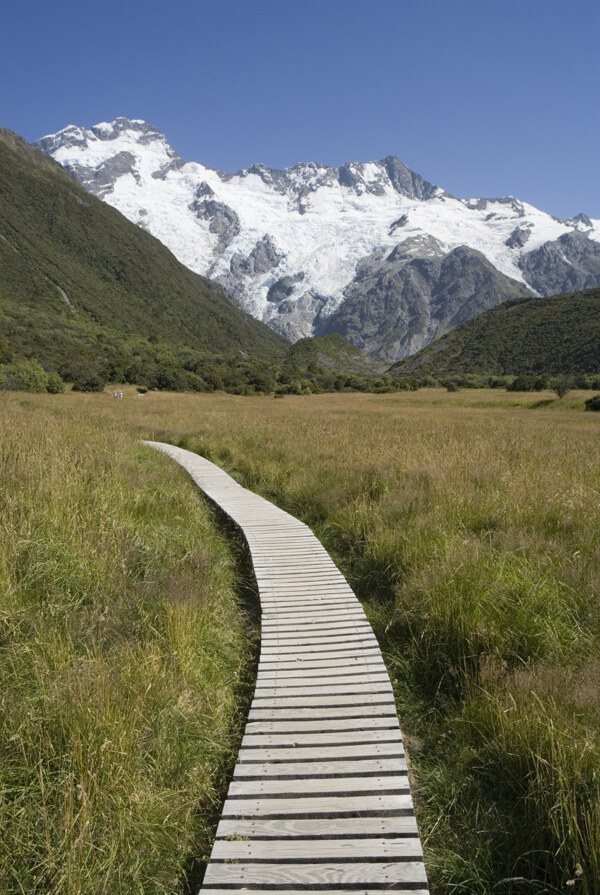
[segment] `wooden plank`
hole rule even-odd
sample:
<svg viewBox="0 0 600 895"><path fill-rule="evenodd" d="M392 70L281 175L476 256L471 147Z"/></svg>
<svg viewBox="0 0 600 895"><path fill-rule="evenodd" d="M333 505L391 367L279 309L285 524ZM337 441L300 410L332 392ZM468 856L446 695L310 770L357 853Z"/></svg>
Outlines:
<svg viewBox="0 0 600 895"><path fill-rule="evenodd" d="M268 609L263 609L261 623L263 630L267 630L278 627L282 630L289 629L290 625L296 623L300 626L311 625L328 625L332 627L339 623L347 625L357 621L363 622L365 618L364 612L360 609L346 607L335 609L328 605L323 607L318 606L313 609L307 608L297 613Z"/></svg>
<svg viewBox="0 0 600 895"><path fill-rule="evenodd" d="M259 668L266 669L277 666L292 668L303 663L315 667L315 663L320 662L340 661L361 658L373 658L378 656L377 647L364 646L337 650L315 650L299 654L287 654L283 652L269 652L261 655L259 662Z"/></svg>
<svg viewBox="0 0 600 895"><path fill-rule="evenodd" d="M257 748L277 746L335 745L362 744L377 742L402 742L400 728L396 729L379 729L368 731L363 730L316 732L301 733L296 731L292 733L245 733L242 742L243 749L253 747Z"/></svg>
<svg viewBox="0 0 600 895"><path fill-rule="evenodd" d="M391 692L380 693L348 695L333 694L332 696L301 696L271 697L258 700L256 704L257 708L293 708L329 706L341 707L351 705L349 706L377 705L381 704L394 705Z"/></svg>
<svg viewBox="0 0 600 895"><path fill-rule="evenodd" d="M309 593L323 596L328 593L339 596L345 596L359 602L345 579L332 574L310 573L303 575L287 573L282 570L277 570L270 573L255 571L255 578L261 582L261 596L263 592L266 598L277 596L286 597L290 599L300 598Z"/></svg>
<svg viewBox="0 0 600 895"><path fill-rule="evenodd" d="M326 561L322 556L309 556L305 554L299 559L292 556L271 559L267 556L253 559L254 572L257 576L263 573L276 575L293 576L294 580L301 580L316 575L324 578L329 577L336 580L345 580L343 576L330 560Z"/></svg>
<svg viewBox="0 0 600 895"><path fill-rule="evenodd" d="M335 624L319 622L306 622L284 625L268 622L262 625L262 631L263 637L276 637L280 640L297 638L302 636L317 637L330 637L334 630L337 635L369 632L373 630L366 619L358 619L350 618L337 620Z"/></svg>
<svg viewBox="0 0 600 895"><path fill-rule="evenodd" d="M271 603L263 599L261 610L264 618L268 620L274 615L284 623L296 620L301 623L305 623L315 618L315 614L323 615L327 613L340 622L344 621L349 622L357 618L361 618L360 607L344 599L335 600L328 597L326 598L303 598L296 603L286 603L278 598Z"/></svg>
<svg viewBox="0 0 600 895"><path fill-rule="evenodd" d="M389 679L385 666L381 660L371 662L363 662L358 666L354 665L350 668L346 668L342 665L335 665L330 668L308 668L303 665L282 671L274 671L264 667L260 674L260 686L271 681L302 680L309 681L315 679L325 681L334 681L338 678L355 679L362 676L368 679L370 675L377 677L384 675Z"/></svg>
<svg viewBox="0 0 600 895"><path fill-rule="evenodd" d="M292 595L296 593L301 593L309 587L313 587L319 590L330 590L342 592L357 599L346 580L342 576L332 575L317 576L313 575L302 576L298 574L285 574L281 572L267 574L258 572L258 576L264 579L264 584L267 591L287 591Z"/></svg>
<svg viewBox="0 0 600 895"><path fill-rule="evenodd" d="M297 658L289 661L271 661L271 657L262 663L256 685L257 690L261 691L267 688L279 688L288 686L293 689L303 688L308 689L314 694L318 688L328 688L353 685L379 689L384 685L392 693L389 677L385 677L385 669L375 664L376 655L366 652L366 657L372 657L374 661L370 663L365 662L362 666L364 673L344 670L341 664L329 666L331 659L323 660L319 654L306 653L301 660Z"/></svg>
<svg viewBox="0 0 600 895"><path fill-rule="evenodd" d="M262 663L262 669L259 659L259 671L283 671L295 668L343 668L354 669L363 666L372 666L377 662L381 663L380 667L385 668L379 652L375 650L370 651L361 650L351 655L318 656L310 655L300 657L279 659L275 661L271 659Z"/></svg>
<svg viewBox="0 0 600 895"><path fill-rule="evenodd" d="M326 858L330 861L384 859L391 860L395 858L418 860L422 858L422 849L417 837L398 837L396 838L339 839L324 838L320 840L260 840L240 841L216 840L210 860L229 861L293 861L301 858L318 859Z"/></svg>
<svg viewBox="0 0 600 895"><path fill-rule="evenodd" d="M250 891L249 887L229 887L229 892L246 892L252 895L274 895L274 891L279 895L306 895L306 891L319 891L314 885L308 888L293 888L293 884L284 887L270 888L253 887ZM408 883L401 886L397 885L392 887L386 886L384 891L399 891L410 892L410 895L429 895L428 889L418 885ZM346 888L326 885L322 888L330 895L357 895L357 888ZM382 887L375 888L360 885L359 890L361 895L381 895ZM224 895L224 888L211 888L203 885L202 895Z"/></svg>
<svg viewBox="0 0 600 895"><path fill-rule="evenodd" d="M296 599L287 601L276 595L271 599L265 597L261 602L262 615L266 617L273 615L281 619L282 623L289 623L293 616L301 622L309 621L309 613L317 612L322 615L328 612L332 617L337 618L344 613L352 614L352 617L365 617L364 611L360 605L354 601L347 599L343 594L337 598L334 594L330 597L325 594L310 593L305 592Z"/></svg>
<svg viewBox="0 0 600 895"><path fill-rule="evenodd" d="M374 655L380 657L379 647L376 641L351 641L339 643L333 645L321 642L313 643L308 642L304 647L288 647L284 645L268 646L261 650L261 659L263 663L271 661L305 661L312 658L324 658L329 657L338 658L365 655Z"/></svg>
<svg viewBox="0 0 600 895"><path fill-rule="evenodd" d="M249 721L246 725L245 734L250 735L256 733L273 733L308 732L345 731L352 730L359 731L385 729L400 730L397 720L391 721L387 718L372 717L359 719L301 720L289 721L263 721L255 722Z"/></svg>
<svg viewBox="0 0 600 895"><path fill-rule="evenodd" d="M250 838L259 837L266 839L278 839L299 837L317 839L321 837L344 837L355 838L359 836L377 837L382 836L391 837L413 835L417 835L417 826L414 816L407 814L402 815L341 818L304 818L271 820L262 818L242 819L221 819L217 831L217 838L224 838L230 836L246 836Z"/></svg>
<svg viewBox="0 0 600 895"><path fill-rule="evenodd" d="M261 600L261 604L266 611L272 607L284 613L308 608L321 608L330 607L336 612L344 609L355 610L361 608L357 601L346 594L333 592L329 589L320 592L312 588L305 588L302 592L289 596L275 591L271 597L263 593Z"/></svg>
<svg viewBox="0 0 600 895"><path fill-rule="evenodd" d="M293 637L283 637L269 633L263 635L262 642L266 645L279 648L290 648L306 646L307 644L322 646L332 646L333 644L366 643L379 645L372 632L366 631L361 632L357 631L346 631L329 635L325 634L315 635L311 633L303 633L299 636Z"/></svg>
<svg viewBox="0 0 600 895"><path fill-rule="evenodd" d="M242 764L237 763L234 773L234 779L248 779L254 777L267 777L272 778L285 776L292 778L299 776L307 777L312 776L332 777L359 774L370 776L403 772L407 770L406 758L397 757L382 757L378 758L362 757L352 759L328 761L321 758L312 761L300 762L288 762L280 761L268 763L255 762Z"/></svg>
<svg viewBox="0 0 600 895"><path fill-rule="evenodd" d="M273 708L260 708L250 707L249 719L255 721L261 720L298 719L308 718L313 719L358 718L369 716L384 716L396 718L395 705L369 705L357 707L348 706L319 708L295 708L291 710L285 707Z"/></svg>
<svg viewBox="0 0 600 895"><path fill-rule="evenodd" d="M297 621L296 623L288 622L265 620L262 629L263 634L275 633L282 637L291 637L306 633L311 633L315 636L329 637L334 631L340 634L354 631L359 632L366 631L373 633L370 625L363 613L363 617L351 616L345 619L336 615L335 624L326 621L312 620Z"/></svg>
<svg viewBox="0 0 600 895"><path fill-rule="evenodd" d="M392 689L388 678L382 670L381 672L362 675L337 675L309 677L291 675L284 675L274 678L261 677L257 682L255 694L262 696L267 695L266 690L285 687L291 690L297 690L304 689L311 692L317 692L321 688L332 688L349 686L358 687L358 691L354 690L351 692L360 692L373 685L385 686L388 690Z"/></svg>
<svg viewBox="0 0 600 895"><path fill-rule="evenodd" d="M359 631L367 629L368 622L364 614L355 610L347 610L342 613L336 611L330 616L323 617L323 613L303 619L282 618L274 612L263 613L261 620L262 634L278 634L282 636L297 636L301 634L309 634L313 631L315 635L326 634L338 628L342 631Z"/></svg>
<svg viewBox="0 0 600 895"><path fill-rule="evenodd" d="M262 639L270 645L281 647L300 645L304 643L312 643L322 645L326 645L333 642L338 643L346 643L355 641L364 642L378 642L366 627L362 628L345 625L340 625L340 631L336 630L336 626L328 626L329 630L322 630L300 629L295 632L289 631L283 633L271 630L263 631Z"/></svg>
<svg viewBox="0 0 600 895"><path fill-rule="evenodd" d="M343 664L339 660L325 659L316 659L309 656L302 660L296 660L281 662L268 662L259 667L259 677L256 682L262 687L262 682L274 677L280 681L286 677L297 677L314 672L316 676L333 676L343 668ZM353 664L352 669L363 668L367 671L379 671L375 663L376 656L367 653L360 665ZM374 660L369 663L368 658ZM345 672L350 674L353 672Z"/></svg>
<svg viewBox="0 0 600 895"><path fill-rule="evenodd" d="M421 861L385 861L368 863L354 862L347 863L339 862L308 863L266 862L221 863L210 861L204 879L204 885L209 887L214 886L235 884L243 887L268 884L272 886L279 886L287 884L322 885L360 884L361 888L370 884L391 886L408 882L418 882L426 885L424 865Z"/></svg>
<svg viewBox="0 0 600 895"><path fill-rule="evenodd" d="M288 572L279 569L268 572L254 569L255 577L265 591L266 596L283 593L291 596L302 596L305 592L313 590L320 591L328 591L345 595L349 598L357 599L342 576L320 572L309 572L299 575L297 570Z"/></svg>
<svg viewBox="0 0 600 895"><path fill-rule="evenodd" d="M332 660L311 659L310 654L306 655L303 660L294 660L287 662L268 662L263 664L257 679L257 688L285 686L290 682L290 686L298 686L305 685L306 687L334 685L344 679L350 682L358 683L362 680L372 678L374 683L380 681L389 682L389 678L384 678L385 669L377 665L375 656L369 653L365 658L370 657L374 660L371 662L363 661L360 666L353 665L351 670L345 670L341 664L328 665ZM364 669L364 677L361 673Z"/></svg>
<svg viewBox="0 0 600 895"><path fill-rule="evenodd" d="M364 609L358 601L352 599L346 594L325 589L321 591L314 589L304 589L297 594L291 595L279 594L275 591L270 595L262 594L261 599L261 607L267 612L288 614L296 609L301 610L303 606L307 605L311 608L330 607L333 615L345 608L347 611L362 612L364 617Z"/></svg>
<svg viewBox="0 0 600 895"><path fill-rule="evenodd" d="M350 652L353 655L365 653L369 655L375 654L379 658L379 654L376 650L376 644L366 641L356 643L355 641L332 644L305 642L305 646L301 647L290 647L283 645L273 645L267 644L259 653L264 666L271 661L280 662L289 659L306 661L312 657L317 658L334 655L346 655Z"/></svg>
<svg viewBox="0 0 600 895"><path fill-rule="evenodd" d="M359 610L364 610L361 603L349 593L339 588L311 586L303 588L297 592L289 592L275 588L270 593L266 593L261 588L261 608L288 611L295 606L299 608L306 604L313 606L324 605L331 603L339 607L345 604L348 609Z"/></svg>
<svg viewBox="0 0 600 895"><path fill-rule="evenodd" d="M324 564L331 563L331 558L324 549L320 542L316 541L317 546L313 546L308 535L292 531L286 532L267 532L259 537L252 535L249 542L255 557L260 561L265 556L269 555L281 538L281 546L273 555L273 561L285 560L291 554L297 552L302 555L308 554L312 557L319 556L323 558Z"/></svg>
<svg viewBox="0 0 600 895"><path fill-rule="evenodd" d="M298 612L287 612L266 608L262 610L261 624L262 630L266 632L272 630L289 631L294 624L298 626L297 630L323 629L327 627L331 629L338 625L350 626L354 624L364 624L365 620L364 612L359 608L347 607L337 608L328 606L321 606L309 607Z"/></svg>
<svg viewBox="0 0 600 895"><path fill-rule="evenodd" d="M264 562L257 556L256 547L253 553L253 563L255 574L272 577L275 582L280 575L287 580L289 584L300 583L305 579L320 576L331 579L345 586L347 590L352 591L347 580L331 561L319 556L311 558L303 555L298 558L291 556L286 559L276 558L272 561L268 560Z"/></svg>
<svg viewBox="0 0 600 895"><path fill-rule="evenodd" d="M262 612L266 615L275 613L284 620L292 613L302 619L310 612L317 610L321 612L328 610L338 618L340 613L349 612L358 613L361 607L345 595L317 594L308 591L298 597L288 598L276 595L272 598L262 598L261 603Z"/></svg>
<svg viewBox="0 0 600 895"><path fill-rule="evenodd" d="M399 792L408 793L409 789L407 774L394 776L374 777L363 776L349 777L321 778L277 779L233 780L228 791L228 799L239 796L255 797L276 795L299 796L317 795L321 797L334 794L366 794Z"/></svg>
<svg viewBox="0 0 600 895"><path fill-rule="evenodd" d="M262 637L275 637L279 640L293 642L293 640L309 637L325 641L329 638L336 639L344 637L370 637L376 640L374 633L365 618L354 615L346 615L346 611L335 610L335 617L330 621L315 621L313 617L310 622L297 620L295 630L288 622L287 630L282 630L281 624L273 625L268 618L262 628Z"/></svg>
<svg viewBox="0 0 600 895"><path fill-rule="evenodd" d="M258 762L302 760L328 760L383 756L404 757L404 749L401 742L382 742L365 745L339 745L295 747L247 747L241 748L238 755L238 762Z"/></svg>
<svg viewBox="0 0 600 895"><path fill-rule="evenodd" d="M389 681L361 684L354 682L338 685L331 684L310 686L289 686L282 684L275 686L257 688L253 698L260 704L258 700L278 698L299 697L328 696L385 693L391 696L392 692Z"/></svg>
<svg viewBox="0 0 600 895"><path fill-rule="evenodd" d="M326 595L313 593L309 595L304 594L293 602L285 598L275 597L261 600L262 621L271 625L290 626L296 622L303 626L319 625L323 627L327 626L328 618L312 617L312 612L318 612L320 616L328 612L330 616L338 622L344 621L347 625L357 621L367 621L363 607L358 603L348 599L332 600ZM347 619L340 619L340 615L347 615Z"/></svg>
<svg viewBox="0 0 600 895"><path fill-rule="evenodd" d="M272 645L268 642L261 646L261 659L273 654L278 658L288 656L302 656L306 654L345 654L359 650L370 651L378 651L378 644L374 637L366 639L351 638L332 643L319 641L315 642L308 641L302 644L290 645L285 643Z"/></svg>
<svg viewBox="0 0 600 895"><path fill-rule="evenodd" d="M396 812L412 812L412 801L408 794L386 795L353 795L321 797L271 798L245 798L226 800L222 814L223 818L230 817L292 816L313 815L323 817L327 815L339 816L362 815L368 812L375 815Z"/></svg>

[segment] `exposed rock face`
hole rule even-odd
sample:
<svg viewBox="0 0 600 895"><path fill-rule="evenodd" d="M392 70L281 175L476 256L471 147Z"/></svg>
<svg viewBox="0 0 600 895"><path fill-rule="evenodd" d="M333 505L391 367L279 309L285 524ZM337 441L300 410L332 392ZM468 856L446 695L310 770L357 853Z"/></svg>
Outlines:
<svg viewBox="0 0 600 895"><path fill-rule="evenodd" d="M193 270L216 280L250 313L291 338L338 330L369 352L397 358L423 347L444 329L529 288L542 295L600 284L600 222L581 214L563 222L514 197L458 199L421 177L393 156L366 163L351 161L337 168L311 162L276 171L258 163L233 175L182 160L159 130L143 121L121 118L86 129L72 126L37 142L87 188L164 242L177 258Z"/></svg>
<svg viewBox="0 0 600 895"><path fill-rule="evenodd" d="M231 272L234 276L238 276L254 277L266 273L279 264L280 258L272 241L269 235L265 234L262 239L258 241L250 254L246 257L235 253L231 258L230 267Z"/></svg>
<svg viewBox="0 0 600 895"><path fill-rule="evenodd" d="M532 228L520 226L514 229L509 237L504 244L510 248L520 248L524 247L532 233Z"/></svg>
<svg viewBox="0 0 600 895"><path fill-rule="evenodd" d="M564 235L554 242L547 242L538 249L523 256L520 261L520 266L528 283L541 295L550 295L556 293L575 291L594 287L600 283L600 244L577 230Z"/></svg>
<svg viewBox="0 0 600 895"><path fill-rule="evenodd" d="M278 305L278 313L271 324L275 330L292 341L314 335L313 321L318 318L323 308L325 300L309 291L302 294L300 298L293 300L286 299Z"/></svg>
<svg viewBox="0 0 600 895"><path fill-rule="evenodd" d="M440 243L430 238L408 241L383 258L376 254L362 264L353 283L345 291L345 300L337 311L321 323L317 330L318 335L338 332L367 353L397 360L406 357L459 324L508 299L531 294L525 286L502 275L479 253L467 247L459 247L446 254Z"/></svg>
<svg viewBox="0 0 600 895"><path fill-rule="evenodd" d="M493 198L482 198L465 200L465 204L474 210L483 211L490 210L488 220L499 214L495 206L504 206L510 209L516 217L523 218L526 213L524 204L519 200L512 196L507 197Z"/></svg>
<svg viewBox="0 0 600 895"><path fill-rule="evenodd" d="M580 212L579 214L570 219L569 219L568 223L583 232L587 232L594 229L594 222L586 215Z"/></svg>
<svg viewBox="0 0 600 895"><path fill-rule="evenodd" d="M199 220L208 221L210 232L216 234L218 242L214 252L218 255L232 242L239 233L241 228L238 215L226 205L211 198L202 198L202 196L214 196L214 192L204 183L196 192L196 198L189 206Z"/></svg>
<svg viewBox="0 0 600 895"><path fill-rule="evenodd" d="M273 303L277 303L290 297L295 289L295 286L303 281L305 276L303 272L300 272L293 276L286 276L281 278L269 288L267 295L267 300Z"/></svg>
<svg viewBox="0 0 600 895"><path fill-rule="evenodd" d="M281 258L267 233L256 244L250 253L246 256L235 252L231 257L228 270L217 274L215 278L243 308L248 307L253 281L276 268L280 264ZM210 274L215 274L213 269Z"/></svg>
<svg viewBox="0 0 600 895"><path fill-rule="evenodd" d="M403 227L407 225L409 221L408 214L405 214L391 224L389 230L389 234L390 236L398 229Z"/></svg>
<svg viewBox="0 0 600 895"><path fill-rule="evenodd" d="M140 178L136 168L136 157L130 152L122 151L110 159L94 168L79 166L65 165L66 169L90 192L102 199L112 191L115 180L127 174L131 174L139 185Z"/></svg>
<svg viewBox="0 0 600 895"><path fill-rule="evenodd" d="M395 190L403 196L422 200L426 200L432 198L440 192L439 188L425 180L419 175L409 169L398 159L392 156L388 156L380 163L384 168Z"/></svg>

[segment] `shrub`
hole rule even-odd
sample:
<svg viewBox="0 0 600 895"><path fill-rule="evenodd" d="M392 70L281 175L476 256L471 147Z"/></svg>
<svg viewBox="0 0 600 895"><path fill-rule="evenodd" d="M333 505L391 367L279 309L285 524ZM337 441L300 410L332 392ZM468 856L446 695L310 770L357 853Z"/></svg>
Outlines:
<svg viewBox="0 0 600 895"><path fill-rule="evenodd" d="M148 378L148 387L155 390L184 391L189 387L189 380L183 372L163 366L157 368Z"/></svg>
<svg viewBox="0 0 600 895"><path fill-rule="evenodd" d="M57 394L64 393L65 389L65 383L57 372L49 372L47 375L47 380L46 392L53 394Z"/></svg>
<svg viewBox="0 0 600 895"><path fill-rule="evenodd" d="M593 411L600 412L600 394L594 396L590 398L585 401L585 411Z"/></svg>
<svg viewBox="0 0 600 895"><path fill-rule="evenodd" d="M554 380L551 386L556 395L561 399L569 393L573 385L573 381L572 377L562 376Z"/></svg>
<svg viewBox="0 0 600 895"><path fill-rule="evenodd" d="M43 392L47 391L48 379L48 375L37 361L33 360L21 360L5 366L0 370L1 382L0 387L4 390L16 391Z"/></svg>
<svg viewBox="0 0 600 895"><path fill-rule="evenodd" d="M515 379L505 387L507 391L530 391L534 390L536 380L536 376L529 374L522 374L515 377Z"/></svg>
<svg viewBox="0 0 600 895"><path fill-rule="evenodd" d="M488 387L492 389L499 388L503 388L507 389L510 384L510 380L505 376L490 376L488 380Z"/></svg>
<svg viewBox="0 0 600 895"><path fill-rule="evenodd" d="M457 382L452 380L453 381L448 381L446 384L446 390L449 392L456 392L460 391L460 387L458 383Z"/></svg>
<svg viewBox="0 0 600 895"><path fill-rule="evenodd" d="M100 376L96 374L91 374L77 378L73 384L73 391L86 392L102 392L104 388L104 383Z"/></svg>

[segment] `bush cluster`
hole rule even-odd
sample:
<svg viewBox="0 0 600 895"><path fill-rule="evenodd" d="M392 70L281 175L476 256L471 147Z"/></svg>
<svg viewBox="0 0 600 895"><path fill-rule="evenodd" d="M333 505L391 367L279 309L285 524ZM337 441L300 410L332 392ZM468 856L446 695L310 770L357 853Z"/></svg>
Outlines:
<svg viewBox="0 0 600 895"><path fill-rule="evenodd" d="M37 360L19 360L12 363L0 365L0 390L23 391L42 393L46 392L54 394L64 392L65 384L59 374L54 371L46 371Z"/></svg>
<svg viewBox="0 0 600 895"><path fill-rule="evenodd" d="M96 357L68 354L54 366L31 357L25 358L5 350L0 356L0 389L58 393L64 391L66 382L72 382L75 391L102 391L106 384L125 383L153 390L205 392L221 391L241 395L265 394L286 395L305 395L335 392L358 392L383 393L441 387L453 393L461 389L504 388L509 391L540 391L551 388L561 398L571 389L600 389L600 376L583 373L553 377L548 374L522 374L515 376L491 376L475 373L450 374L437 377L427 374L400 377L391 372L380 374L365 369L358 372L322 366L312 360L305 365L289 359L267 361L245 356L217 355L209 356L183 346L170 346L137 339L119 344L104 344Z"/></svg>

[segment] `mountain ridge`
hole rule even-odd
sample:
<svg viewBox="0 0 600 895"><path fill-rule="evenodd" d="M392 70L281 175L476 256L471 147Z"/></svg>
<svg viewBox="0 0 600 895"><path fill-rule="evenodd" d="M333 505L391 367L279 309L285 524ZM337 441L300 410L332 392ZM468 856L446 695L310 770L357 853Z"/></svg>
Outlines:
<svg viewBox="0 0 600 895"><path fill-rule="evenodd" d="M123 215L84 190L59 164L12 132L0 128L0 271L0 362L25 357L32 357L70 377L70 370L80 365L113 369L108 378L117 378L116 363L122 373L125 356L132 365L157 352L167 355L171 349L208 356L219 354L265 357L284 356L289 345L268 327L246 314L221 289L183 266L158 239L131 224Z"/></svg>
<svg viewBox="0 0 600 895"><path fill-rule="evenodd" d="M541 298L523 297L503 303L466 322L412 356L390 367L392 378L417 375L440 377L465 374L504 375L537 374L600 374L600 287L583 291L562 294Z"/></svg>
<svg viewBox="0 0 600 895"><path fill-rule="evenodd" d="M36 143L64 165L87 189L120 209L129 219L161 239L187 267L215 279L251 314L292 340L331 331L331 327L374 354L396 360L420 348L443 331L453 314L431 300L433 293L441 294L445 284L432 273L417 298L418 311L410 310L412 301L401 288L391 296L385 276L370 285L371 298L376 293L377 320L359 313L361 272L380 255L379 261L410 240L432 238L441 259L463 246L468 250L463 271L473 283L479 280L478 292L464 296L464 314L473 314L518 294L546 294L600 284L600 223L582 214L563 222L514 197L459 199L415 173L392 155L377 162L349 162L337 168L309 162L278 170L257 163L232 175L182 159L159 129L139 119L120 118L87 129L72 125ZM369 337L344 321L360 319L379 335ZM486 282L484 261L495 269L493 288Z"/></svg>

